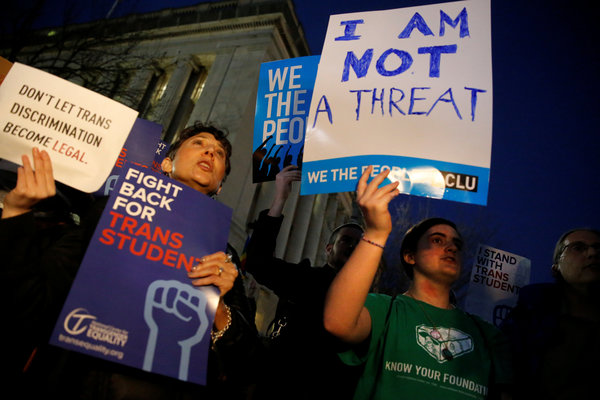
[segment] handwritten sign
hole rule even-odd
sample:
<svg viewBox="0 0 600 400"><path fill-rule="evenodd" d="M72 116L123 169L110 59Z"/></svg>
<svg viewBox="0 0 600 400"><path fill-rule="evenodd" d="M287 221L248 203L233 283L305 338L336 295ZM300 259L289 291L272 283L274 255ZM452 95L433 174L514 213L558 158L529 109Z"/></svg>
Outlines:
<svg viewBox="0 0 600 400"><path fill-rule="evenodd" d="M15 163L21 164L21 155L30 154L33 147L47 150L52 160L54 173L56 180L85 192L91 193L101 187L109 175L137 116L137 112L119 103L87 89L42 71L16 62L10 70L0 88L0 157Z"/></svg>
<svg viewBox="0 0 600 400"><path fill-rule="evenodd" d="M232 210L185 185L147 169L131 167L120 175L117 185L111 194L51 337L51 344L97 357L186 381L205 384L210 334L219 297L218 290L213 286L195 288L186 274L204 255L226 250L226 246Z"/></svg>
<svg viewBox="0 0 600 400"><path fill-rule="evenodd" d="M476 314L482 318L498 326L510 309L516 305L520 289L529 283L530 277L531 264L529 259L485 245L480 245L476 254L464 307L466 311Z"/></svg>
<svg viewBox="0 0 600 400"><path fill-rule="evenodd" d="M330 17L307 123L301 194L353 191L363 170L369 165L374 165L376 171L391 169L390 179L399 181L401 193L486 205L492 142L492 93L490 1L483 0L454 2L401 9L334 15Z"/></svg>
<svg viewBox="0 0 600 400"><path fill-rule="evenodd" d="M289 165L296 165L301 167L307 118L320 56L308 56L265 63L261 65L256 105L253 148L253 183L273 180L280 170Z"/></svg>

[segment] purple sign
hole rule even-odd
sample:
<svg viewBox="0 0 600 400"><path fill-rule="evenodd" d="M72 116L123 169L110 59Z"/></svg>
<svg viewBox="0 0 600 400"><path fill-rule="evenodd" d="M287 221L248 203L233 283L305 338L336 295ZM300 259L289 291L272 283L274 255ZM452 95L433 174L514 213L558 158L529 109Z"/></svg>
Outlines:
<svg viewBox="0 0 600 400"><path fill-rule="evenodd" d="M50 343L65 348L148 371L200 384L205 384L210 334L219 297L218 289L212 286L201 288L192 286L187 273L202 256L226 249L232 210L185 185L148 169L130 167L121 175L104 211L52 335Z"/></svg>
<svg viewBox="0 0 600 400"><path fill-rule="evenodd" d="M118 176L130 166L134 166L156 170L156 162L160 163L164 157L166 145L160 138L162 133L162 126L156 123L139 118L137 118L108 178L105 183L99 190L94 193L97 196L107 196L114 187L116 183ZM158 170L160 173L160 164Z"/></svg>

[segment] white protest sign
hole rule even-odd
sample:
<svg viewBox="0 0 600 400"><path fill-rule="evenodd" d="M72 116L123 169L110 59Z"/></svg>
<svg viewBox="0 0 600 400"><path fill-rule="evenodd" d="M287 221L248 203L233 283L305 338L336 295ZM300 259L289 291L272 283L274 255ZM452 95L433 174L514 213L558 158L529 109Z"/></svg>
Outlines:
<svg viewBox="0 0 600 400"><path fill-rule="evenodd" d="M303 162L302 194L353 191L362 172L368 165L376 165L375 172L391 168L390 179L401 181L401 193L486 205L491 155L492 121L491 13L489 0L455 2L389 10L334 15L330 18L319 66L308 119Z"/></svg>
<svg viewBox="0 0 600 400"><path fill-rule="evenodd" d="M529 259L485 245L479 245L472 270L464 307L465 311L475 314L497 326L516 303L520 289L530 282L531 263Z"/></svg>
<svg viewBox="0 0 600 400"><path fill-rule="evenodd" d="M90 193L100 188L110 173L138 114L136 111L106 97L46 72L15 62L0 87L0 157L21 165L21 157L24 153L30 157L33 146L48 152L52 161L54 174L56 180L82 191Z"/></svg>

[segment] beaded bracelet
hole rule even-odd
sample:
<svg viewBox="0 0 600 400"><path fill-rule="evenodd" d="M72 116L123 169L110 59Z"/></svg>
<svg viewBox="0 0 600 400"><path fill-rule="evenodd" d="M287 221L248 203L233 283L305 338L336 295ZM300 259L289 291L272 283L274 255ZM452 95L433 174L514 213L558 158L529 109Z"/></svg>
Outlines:
<svg viewBox="0 0 600 400"><path fill-rule="evenodd" d="M231 311L229 307L230 306L225 305L226 312L227 316L227 322L225 326L221 330L214 332L216 331L211 331L211 338L213 349L217 340L221 338L228 329L230 328L232 320L231 315Z"/></svg>
<svg viewBox="0 0 600 400"><path fill-rule="evenodd" d="M362 240L370 244L380 248L383 249L384 249L384 246L374 242L368 239L364 236L361 236L361 240Z"/></svg>

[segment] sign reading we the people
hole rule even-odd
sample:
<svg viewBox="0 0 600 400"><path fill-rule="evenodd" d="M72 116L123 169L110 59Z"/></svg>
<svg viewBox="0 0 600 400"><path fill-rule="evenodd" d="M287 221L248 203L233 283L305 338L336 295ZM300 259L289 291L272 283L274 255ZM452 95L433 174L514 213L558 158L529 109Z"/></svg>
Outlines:
<svg viewBox="0 0 600 400"><path fill-rule="evenodd" d="M352 191L365 168L374 164L374 175L384 169L391 169L389 179L399 181L399 189L403 193L483 205L487 203L492 137L492 85L490 0L452 2L425 6L331 16L320 61L308 119L303 162L301 194Z"/></svg>
<svg viewBox="0 0 600 400"><path fill-rule="evenodd" d="M486 245L479 245L473 266L464 306L465 311L475 314L495 325L499 325L507 314L516 304L520 289L529 283L530 277L531 263L529 259Z"/></svg>
<svg viewBox="0 0 600 400"><path fill-rule="evenodd" d="M149 169L133 166L121 173L116 186L112 191L51 337L50 344L129 366L199 384L205 384L208 352L211 340L211 330L219 297L218 289L214 286L194 287L187 273L205 255L226 249L232 209L187 186Z"/></svg>
<svg viewBox="0 0 600 400"><path fill-rule="evenodd" d="M280 170L289 165L301 166L307 118L320 56L308 56L263 63L260 68L255 115L253 150L253 182L273 181Z"/></svg>
<svg viewBox="0 0 600 400"><path fill-rule="evenodd" d="M30 155L33 147L37 147L48 152L52 161L54 176L56 180L82 191L90 193L100 188L109 175L138 114L136 111L97 93L48 73L19 63L14 63L0 86L0 158L19 164L23 154Z"/></svg>

